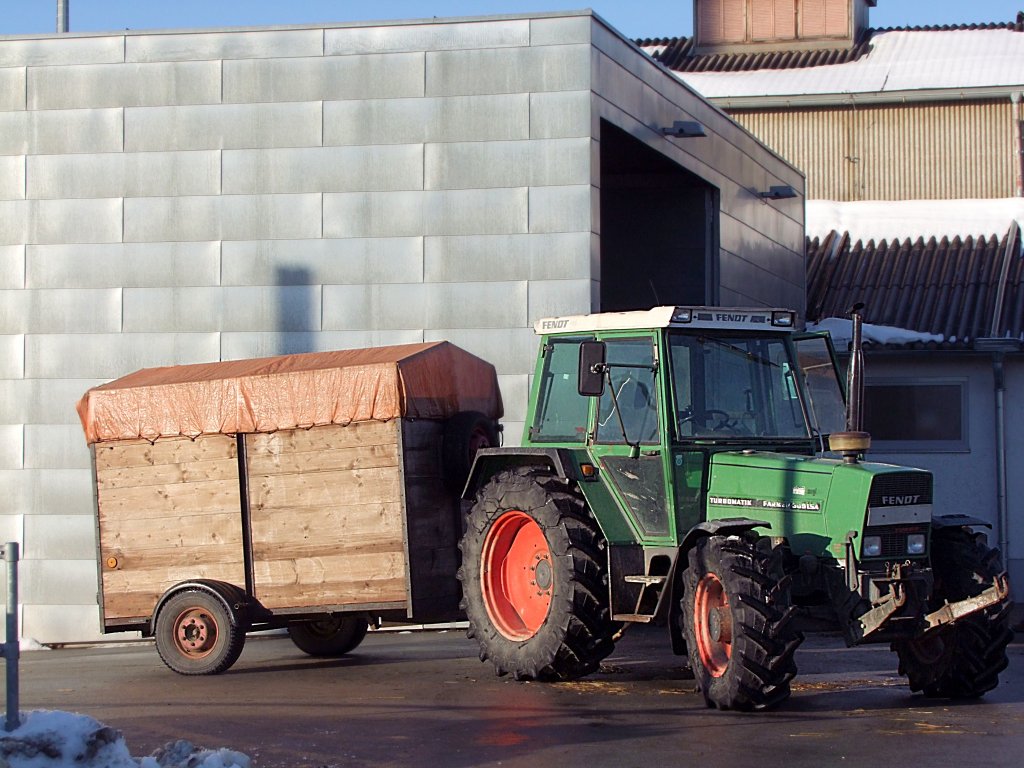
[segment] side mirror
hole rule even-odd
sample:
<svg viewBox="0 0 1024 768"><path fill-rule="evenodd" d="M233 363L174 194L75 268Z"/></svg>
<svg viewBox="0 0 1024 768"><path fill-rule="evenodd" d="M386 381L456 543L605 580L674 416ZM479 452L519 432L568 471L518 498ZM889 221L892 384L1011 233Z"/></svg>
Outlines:
<svg viewBox="0 0 1024 768"><path fill-rule="evenodd" d="M580 344L578 382L578 393L583 396L598 397L603 394L605 383L605 370L606 346L604 342L598 341L585 341Z"/></svg>

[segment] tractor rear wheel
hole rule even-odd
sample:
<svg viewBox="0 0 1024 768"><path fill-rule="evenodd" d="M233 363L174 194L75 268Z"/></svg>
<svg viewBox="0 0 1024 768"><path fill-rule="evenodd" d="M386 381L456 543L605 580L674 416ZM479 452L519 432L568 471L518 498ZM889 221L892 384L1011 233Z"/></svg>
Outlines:
<svg viewBox="0 0 1024 768"><path fill-rule="evenodd" d="M288 634L293 643L303 652L314 657L332 657L344 655L357 647L365 638L368 628L368 622L362 617L337 615L326 619L288 625Z"/></svg>
<svg viewBox="0 0 1024 768"><path fill-rule="evenodd" d="M690 664L707 706L727 710L751 710L772 707L790 695L790 680L797 674L793 655L804 637L789 628L793 609L786 606L787 598L783 577L781 551L771 547L768 539L750 536L713 536L700 540L689 554L689 566L683 577L684 591L682 606Z"/></svg>
<svg viewBox="0 0 1024 768"><path fill-rule="evenodd" d="M478 639L481 660L491 660L498 675L509 674L520 680L571 680L594 672L614 647L612 637L617 627L611 620L607 597L604 541L579 492L568 482L538 468L520 468L499 473L482 488L469 514L466 532L460 544L463 562L458 572L463 591L462 606L469 620L468 636Z"/></svg>
<svg viewBox="0 0 1024 768"><path fill-rule="evenodd" d="M1013 636L1010 624L1011 601L1007 600L961 619L949 628L937 631L921 639L892 643L899 658L899 672L907 676L912 691L922 691L927 697L962 699L977 698L997 686L999 673L1008 665L1006 649ZM999 551L988 547L983 536L972 534L968 529L951 527L934 530L932 540L932 561L935 580L934 594L930 607L935 610L948 601L955 602L977 595L993 584L995 578L1003 569Z"/></svg>

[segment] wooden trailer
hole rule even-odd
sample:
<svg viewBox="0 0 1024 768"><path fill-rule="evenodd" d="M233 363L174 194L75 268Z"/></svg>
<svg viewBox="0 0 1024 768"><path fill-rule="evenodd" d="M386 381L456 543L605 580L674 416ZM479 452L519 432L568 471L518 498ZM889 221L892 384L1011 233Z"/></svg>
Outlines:
<svg viewBox="0 0 1024 768"><path fill-rule="evenodd" d="M315 655L335 655L352 650L377 618L432 622L459 618L458 542L463 530L459 494L475 449L496 443L502 406L492 365L446 342L140 370L87 392L77 406L93 456L98 539L101 626L106 633L133 630L155 636L159 653L169 667L183 674L222 673L238 658L248 630L286 627L300 649Z"/></svg>

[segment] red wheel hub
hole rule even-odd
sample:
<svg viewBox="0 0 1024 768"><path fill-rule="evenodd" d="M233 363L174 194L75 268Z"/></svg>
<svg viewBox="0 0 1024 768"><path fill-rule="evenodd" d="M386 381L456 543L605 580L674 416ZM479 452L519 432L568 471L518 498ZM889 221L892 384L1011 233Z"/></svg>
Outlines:
<svg viewBox="0 0 1024 768"><path fill-rule="evenodd" d="M481 582L483 601L489 617L494 625L502 635L511 640L525 640L535 635L546 619L551 605L553 584L551 554L543 531L534 519L521 511L514 510L503 513L491 526L484 541L481 563Z"/></svg>
<svg viewBox="0 0 1024 768"><path fill-rule="evenodd" d="M714 573L708 573L703 576L697 585L694 600L694 625L698 652L705 669L714 677L721 677L727 670L732 650L732 616L727 594L722 583Z"/></svg>
<svg viewBox="0 0 1024 768"><path fill-rule="evenodd" d="M216 619L202 607L192 607L180 612L174 623L174 644L178 651L183 655L193 659L203 658L212 652L217 641L218 633L218 625Z"/></svg>

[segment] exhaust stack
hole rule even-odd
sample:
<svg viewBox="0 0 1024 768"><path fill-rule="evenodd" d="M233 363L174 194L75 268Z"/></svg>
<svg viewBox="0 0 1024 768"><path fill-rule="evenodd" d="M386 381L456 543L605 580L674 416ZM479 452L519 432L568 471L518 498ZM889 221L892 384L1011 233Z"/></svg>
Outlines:
<svg viewBox="0 0 1024 768"><path fill-rule="evenodd" d="M846 430L850 432L859 432L863 430L864 362L862 343L862 310L865 305L857 302L850 310L852 325L851 356L848 370L847 387L847 407Z"/></svg>
<svg viewBox="0 0 1024 768"><path fill-rule="evenodd" d="M847 398L846 431L833 433L829 437L830 450L840 453L846 463L854 464L870 448L870 435L863 430L864 370L864 361L862 345L862 315L863 303L857 303L850 310L852 325L851 356L848 369L847 386Z"/></svg>

